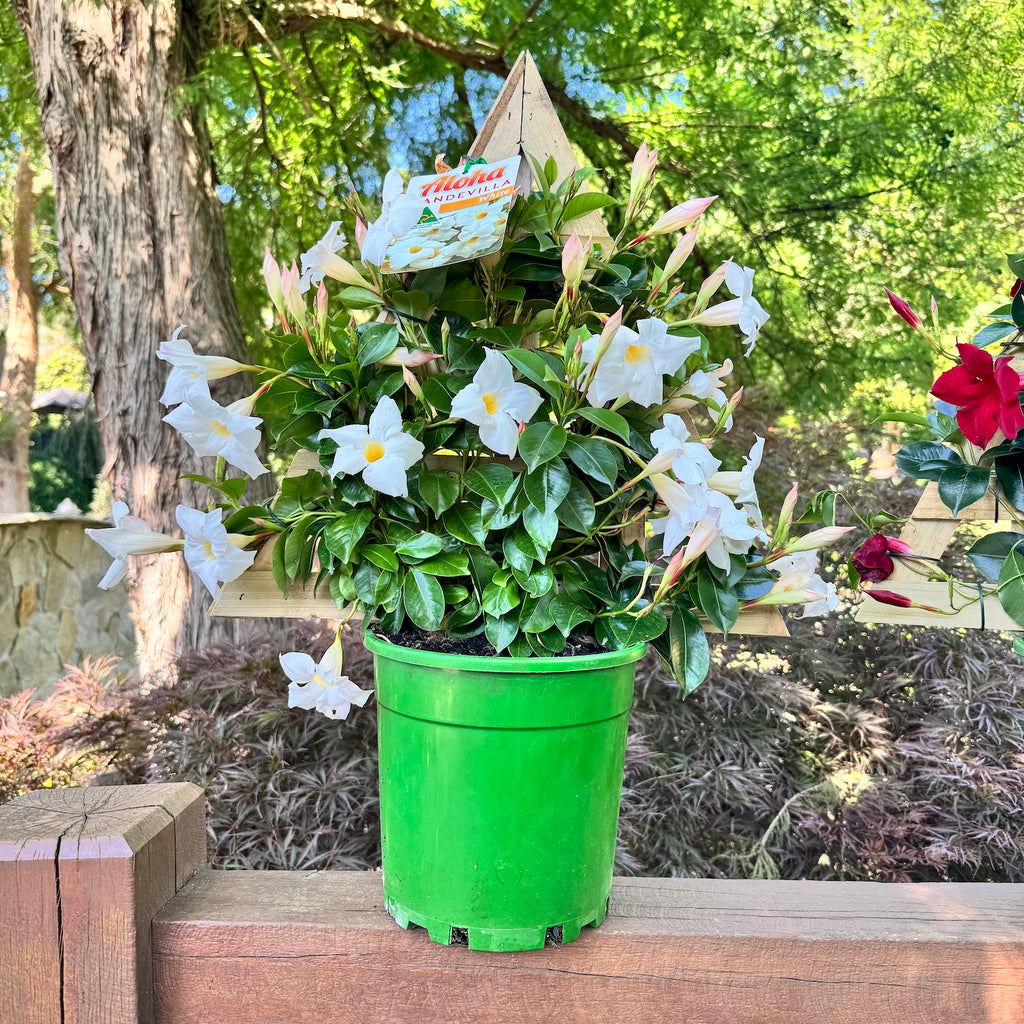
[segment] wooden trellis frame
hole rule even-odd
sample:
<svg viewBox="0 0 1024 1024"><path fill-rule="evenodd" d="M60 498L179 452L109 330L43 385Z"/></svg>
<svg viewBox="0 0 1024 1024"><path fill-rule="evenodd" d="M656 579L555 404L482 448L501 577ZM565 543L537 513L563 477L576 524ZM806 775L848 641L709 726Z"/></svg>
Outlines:
<svg viewBox="0 0 1024 1024"><path fill-rule="evenodd" d="M527 154L543 162L553 157L562 180L579 167L574 153L531 55L525 50L519 55L467 155L494 160L516 155L523 156L518 184L525 193L531 189L533 174ZM278 588L272 572L273 540L261 547L252 566L240 578L223 586L221 596L210 608L210 615L233 617L306 617L337 618L339 611L325 586L316 594L312 582L293 585L285 596ZM770 606L742 611L733 632L740 635L789 636L789 632L780 609ZM572 229L599 244L610 244L612 240L600 211L593 211L572 222ZM287 476L301 475L312 468L321 469L315 453L303 452L290 465ZM709 633L719 631L709 623L704 624Z"/></svg>

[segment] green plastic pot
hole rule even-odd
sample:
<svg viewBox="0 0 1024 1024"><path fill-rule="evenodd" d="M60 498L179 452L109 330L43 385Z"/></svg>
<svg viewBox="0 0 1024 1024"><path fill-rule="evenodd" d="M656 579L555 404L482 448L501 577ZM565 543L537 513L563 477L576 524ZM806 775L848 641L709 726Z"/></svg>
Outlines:
<svg viewBox="0 0 1024 1024"><path fill-rule="evenodd" d="M374 655L379 722L380 790L384 900L386 909L401 927L424 926L433 941L450 944L453 929L466 929L470 949L509 951L542 948L549 928L560 928L563 943L576 938L584 925L602 923L610 892L621 790L628 712L632 699L635 662L644 654L644 645L597 655L550 658L471 657L398 647L367 634L364 643Z"/></svg>

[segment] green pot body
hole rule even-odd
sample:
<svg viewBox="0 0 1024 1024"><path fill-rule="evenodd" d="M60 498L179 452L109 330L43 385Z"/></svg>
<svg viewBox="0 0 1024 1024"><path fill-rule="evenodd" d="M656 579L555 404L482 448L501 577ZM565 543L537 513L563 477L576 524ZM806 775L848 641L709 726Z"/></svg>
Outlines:
<svg viewBox="0 0 1024 1024"><path fill-rule="evenodd" d="M369 635L364 638L375 659L379 727L380 793L384 895L387 910L401 926L421 925L434 941L450 944L452 928L467 929L470 949L511 950L542 948L548 928L561 927L563 942L576 938L582 926L603 921L612 877L628 718L636 662L644 652L643 645L605 654L552 658L473 657L400 648Z"/></svg>

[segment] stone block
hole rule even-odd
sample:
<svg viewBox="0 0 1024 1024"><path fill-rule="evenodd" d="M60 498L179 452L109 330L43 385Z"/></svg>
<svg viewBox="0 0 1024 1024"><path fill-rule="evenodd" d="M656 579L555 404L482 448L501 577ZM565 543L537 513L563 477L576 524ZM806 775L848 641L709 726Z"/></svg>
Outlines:
<svg viewBox="0 0 1024 1024"><path fill-rule="evenodd" d="M32 584L25 584L20 589L15 618L16 623L19 628L24 628L34 615L38 605L38 599L36 587Z"/></svg>
<svg viewBox="0 0 1024 1024"><path fill-rule="evenodd" d="M62 665L73 661L78 635L78 626L75 614L70 610L64 610L60 615L60 623L57 635L57 642L58 656Z"/></svg>

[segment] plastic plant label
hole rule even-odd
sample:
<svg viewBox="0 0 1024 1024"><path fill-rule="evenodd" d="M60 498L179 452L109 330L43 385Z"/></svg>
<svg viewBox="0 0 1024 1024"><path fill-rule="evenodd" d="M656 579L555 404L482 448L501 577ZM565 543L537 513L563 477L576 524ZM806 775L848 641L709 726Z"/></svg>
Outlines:
<svg viewBox="0 0 1024 1024"><path fill-rule="evenodd" d="M423 211L419 220L411 229L396 237L389 246L381 269L385 272L398 273L436 268L483 257L497 251L502 245L521 157L515 156L491 163L472 162L460 168L428 176L414 177L409 183L405 194L422 196Z"/></svg>

